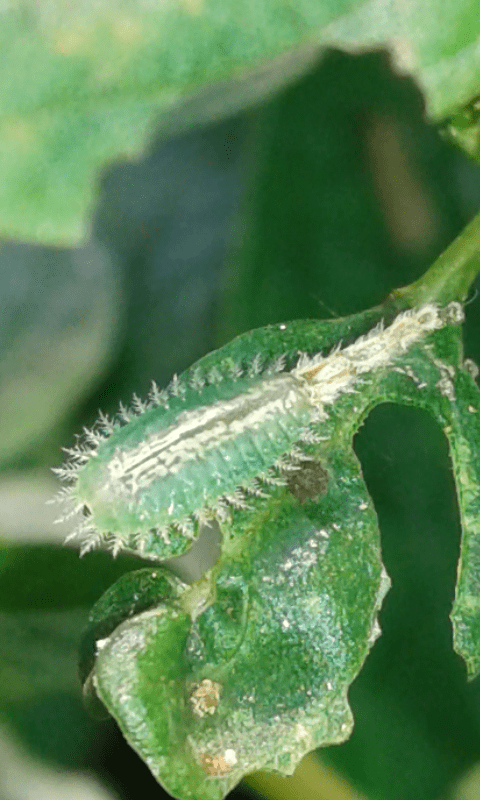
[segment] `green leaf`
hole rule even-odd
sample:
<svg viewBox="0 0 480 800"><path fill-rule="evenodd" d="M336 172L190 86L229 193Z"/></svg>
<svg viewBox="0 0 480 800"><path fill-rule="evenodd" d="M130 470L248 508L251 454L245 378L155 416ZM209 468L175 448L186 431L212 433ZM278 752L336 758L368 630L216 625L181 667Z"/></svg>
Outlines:
<svg viewBox="0 0 480 800"><path fill-rule="evenodd" d="M139 752L160 782L177 798L222 798L245 774L264 767L289 775L308 750L348 738L352 722L346 695L379 631L376 616L389 582L381 563L377 520L352 448L352 438L371 408L380 402L393 401L425 408L434 414L452 440L452 449L463 447L455 426L458 410L455 380L461 393L465 378L473 385L462 364L459 327L450 326L426 337L394 360L393 367L364 375L354 394L343 394L329 410L329 418L321 423L322 441L312 446L312 459L282 487L275 488L267 498L253 498L250 509L236 511L231 521L222 521L222 555L209 574L188 589L178 584L168 599L160 590L157 605L123 622L109 635L97 642L93 684L102 702L115 717L130 744ZM261 351L271 357L297 348L312 352L369 329L380 309L333 322L295 322L248 332L201 361L211 367L227 357L237 360ZM453 615L458 649L466 657L472 677L480 665L478 642L478 605L471 608L478 566L474 555L477 530L470 520L478 499L478 476L468 473L474 497L461 502L464 533L461 580ZM113 588L96 619L133 608L121 587ZM456 477L462 494L465 481L461 473ZM129 591L136 593L134 574ZM467 599L471 616L464 612Z"/></svg>
<svg viewBox="0 0 480 800"><path fill-rule="evenodd" d="M454 628L454 647L466 661L469 678L475 678L480 672L480 446L480 392L472 376L467 372L458 372L453 382L453 386L456 399L445 432L449 440L451 457L453 464L462 524L462 543L460 556L455 600L451 616Z"/></svg>
<svg viewBox="0 0 480 800"><path fill-rule="evenodd" d="M190 411L175 411L174 399L183 396L199 410L204 389L213 409L218 405L215 387L223 382L234 424L236 382L247 364L280 362L286 371L294 367L325 392L327 414L312 415L310 425L319 435L305 443L305 456L279 484L262 472L256 489L238 504L226 497L234 507L228 515L220 504L209 506L206 484L213 476L220 486L223 452L206 477L196 473L195 497L206 506L192 509L197 535L205 512L213 513L222 535L222 553L209 572L188 588L159 566L123 577L94 607L84 641L82 669L87 697L104 706L116 719L126 737L161 783L178 798L222 798L245 774L264 767L289 775L306 751L347 738L353 725L346 694L379 632L377 614L389 582L381 561L377 520L351 441L372 408L383 402L398 402L426 409L438 420L450 440L459 494L463 533L459 586L453 614L456 646L465 658L472 678L480 668L476 590L478 583L477 515L480 491L476 450L478 396L469 365L464 363L459 325L464 313L459 302L416 308L394 320L400 306L463 298L476 271L480 217L474 220L419 281L394 292L383 306L347 318L329 321L304 320L272 325L246 333L202 359L174 382L158 406L146 406L136 399L127 429L115 428L103 418L107 431L90 457L80 448L79 455L107 474L111 448L117 460L110 474L123 480L120 440L137 443L154 431L149 426L154 414L169 415L170 432L179 424L177 440L186 435ZM123 541L120 517L108 535L120 545L143 548L152 560L159 556L150 515L145 543L137 533ZM240 488L251 467L237 440L239 455L234 474ZM95 522L96 505L118 489L111 480L103 493L89 495L90 515ZM175 546L186 533L177 520L168 530L167 544ZM261 414L255 409L249 417L260 441ZM132 517L143 512L135 497L127 508ZM347 382L336 393L330 384L343 376ZM180 468L174 475L179 482L189 475ZM96 529L87 525L86 534L95 542ZM127 470L136 469L136 462L127 455ZM298 362L299 351L315 359ZM302 419L303 405L291 405ZM173 457L183 459L182 444ZM152 448L141 454L152 461ZM177 510L172 498L170 515Z"/></svg>
<svg viewBox="0 0 480 800"><path fill-rule="evenodd" d="M172 585L176 584L171 575L154 570L149 568L126 573L98 600L90 614L87 627L83 634L79 668L81 681L85 682L94 664L95 658L95 647L98 640L108 637L121 622L169 598L173 593Z"/></svg>
<svg viewBox="0 0 480 800"><path fill-rule="evenodd" d="M233 523L222 523L223 553L213 570L200 581L152 609L122 623L98 644L93 683L101 700L117 720L130 744L141 754L160 781L177 797L220 798L247 773L264 765L289 774L303 754L321 744L340 741L350 734L352 721L345 693L379 632L375 617L389 582L381 566L376 519L350 441L378 386L364 388L364 403L355 395L347 395L341 410L326 425L334 434L334 444L317 446L319 459L301 481L277 490L269 500L258 500L251 511L235 513ZM283 353L294 357L297 350L317 351L320 341L327 349L341 338L359 334L381 317L378 310L335 322L302 321L251 331L201 360L206 369L229 357L235 363L258 352L270 360ZM109 619L123 603L127 617L131 608L121 583L94 612L95 619ZM214 714L204 711L204 704L218 695L220 700Z"/></svg>
<svg viewBox="0 0 480 800"><path fill-rule="evenodd" d="M451 615L453 627L455 649L465 659L469 679L475 678L480 672L480 526L478 521L480 506L480 393L474 379L479 369L470 361L463 362L461 335L458 329L450 327L437 333L431 343L421 348L414 348L398 371L387 376L385 385L389 399L426 409L436 418L448 439L459 506L462 535L455 599Z"/></svg>
<svg viewBox="0 0 480 800"><path fill-rule="evenodd" d="M264 767L290 774L304 754L319 745L343 740L351 732L352 720L345 693L379 632L374 618L389 583L380 563L376 518L368 499L355 456L342 448L329 463L329 488L322 504L307 502L304 507L285 491L257 512L236 520L231 536L237 558L224 557L223 564L203 585L202 599L216 596L207 608L198 614L198 584L172 600L121 624L99 650L93 678L99 695L119 723L129 743L138 750L162 784L178 798L220 798L248 772Z"/></svg>
<svg viewBox="0 0 480 800"><path fill-rule="evenodd" d="M395 7L385 1L309 0L279 4L273 0L237 3L220 0L186 0L181 4L140 4L129 1L48 6L17 0L2 11L0 37L4 78L0 122L1 214L3 230L12 236L56 243L78 241L85 233L85 219L94 202L94 178L100 167L113 159L135 157L150 139L158 122L163 136L231 113L258 102L305 71L327 46L353 50L389 46L397 63L416 79L426 95L429 114L437 119L478 93L479 7L470 0L444 3L434 0Z"/></svg>

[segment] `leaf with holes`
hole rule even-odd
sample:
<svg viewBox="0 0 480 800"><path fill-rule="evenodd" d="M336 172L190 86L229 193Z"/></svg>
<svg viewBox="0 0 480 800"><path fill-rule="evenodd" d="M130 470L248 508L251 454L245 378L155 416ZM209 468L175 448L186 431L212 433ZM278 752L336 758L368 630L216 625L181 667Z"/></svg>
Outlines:
<svg viewBox="0 0 480 800"><path fill-rule="evenodd" d="M377 521L351 441L370 409L380 402L394 401L423 407L432 412L449 436L460 501L464 537L454 612L455 641L473 676L479 670L479 620L476 599L478 537L479 463L475 445L480 405L470 363L463 364L459 323L464 319L461 304L454 302L443 308L433 302L397 315L387 307L335 322L294 322L251 331L203 359L161 394L155 385L147 405L135 398L131 411L121 410L126 424L101 418L102 431L86 432L88 444L74 451L67 494L74 507L87 503L89 515L79 533L86 549L104 538L114 550L137 547L153 561L185 551L206 520L214 518L222 531L222 554L210 571L190 587L172 579L160 565L123 578L96 606L86 640L88 655L86 691L98 697L158 779L175 797L219 800L247 773L264 767L289 775L306 751L347 738L353 725L346 694L379 632L377 613L389 583L381 563ZM167 498L163 482L173 475Z"/></svg>

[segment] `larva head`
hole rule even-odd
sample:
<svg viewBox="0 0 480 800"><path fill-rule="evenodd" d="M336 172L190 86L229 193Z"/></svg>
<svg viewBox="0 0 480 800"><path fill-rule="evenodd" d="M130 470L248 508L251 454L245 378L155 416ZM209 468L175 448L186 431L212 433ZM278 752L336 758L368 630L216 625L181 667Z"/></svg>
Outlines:
<svg viewBox="0 0 480 800"><path fill-rule="evenodd" d="M96 544L98 539L110 542L115 552L124 548L139 550L154 557L165 558L182 554L191 544L195 534L195 522L192 512L206 504L207 497L193 491L189 481L202 463L193 464L189 471L184 464L179 474L168 469L168 445L164 441L171 439L176 427L160 428L156 436L151 435L134 445L127 445L124 433L131 434L139 420L133 420L124 429L113 435L79 471L72 492L76 504L83 506L86 519L80 534L82 539Z"/></svg>
<svg viewBox="0 0 480 800"><path fill-rule="evenodd" d="M132 547L136 536L143 530L141 505L135 495L116 475L118 465L117 458L105 458L100 446L98 455L93 457L79 470L76 483L72 490L72 497L77 505L82 506L85 519L81 533L83 538L94 532L97 538L121 542L123 547Z"/></svg>

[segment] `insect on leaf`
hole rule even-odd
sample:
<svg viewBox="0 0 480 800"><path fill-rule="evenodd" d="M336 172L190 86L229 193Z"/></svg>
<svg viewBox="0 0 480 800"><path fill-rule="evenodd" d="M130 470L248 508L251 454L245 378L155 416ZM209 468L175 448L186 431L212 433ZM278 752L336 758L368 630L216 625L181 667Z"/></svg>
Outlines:
<svg viewBox="0 0 480 800"><path fill-rule="evenodd" d="M130 413L121 410L124 423L101 420L104 432L89 434L89 450L78 449L70 474L69 503L88 507L85 523L77 533L85 550L102 541L114 550L135 549L156 563L113 587L94 610L87 642L90 649L89 683L158 780L177 798L220 800L245 774L263 767L289 775L306 751L347 738L353 725L346 693L379 633L377 613L390 583L381 562L377 520L351 440L371 408L387 400L422 406L434 414L450 438L460 500L464 538L454 613L455 641L473 676L479 668L478 559L478 523L478 389L462 362L460 328L464 309L455 301L442 308L432 302L396 315L381 309L334 322L297 321L249 332L198 362L163 393L155 386L146 406L136 399ZM190 587L172 579L158 561L186 551L206 520L215 520L222 533L222 554L211 570Z"/></svg>

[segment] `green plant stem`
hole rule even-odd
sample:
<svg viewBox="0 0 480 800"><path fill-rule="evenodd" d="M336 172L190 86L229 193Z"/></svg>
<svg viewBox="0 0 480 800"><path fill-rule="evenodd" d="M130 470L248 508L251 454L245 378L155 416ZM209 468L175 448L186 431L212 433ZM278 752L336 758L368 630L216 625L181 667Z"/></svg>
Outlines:
<svg viewBox="0 0 480 800"><path fill-rule="evenodd" d="M434 301L443 305L455 300L464 301L470 287L480 269L480 214L477 214L474 218L432 265L423 276L410 285L394 290L389 297L389 301L400 307L415 306Z"/></svg>

